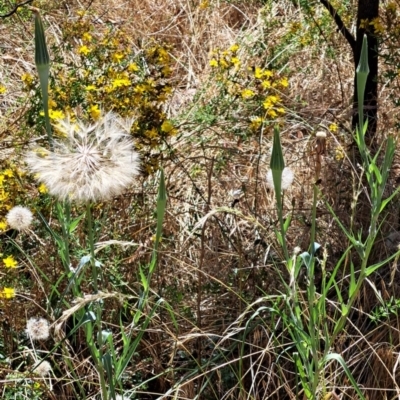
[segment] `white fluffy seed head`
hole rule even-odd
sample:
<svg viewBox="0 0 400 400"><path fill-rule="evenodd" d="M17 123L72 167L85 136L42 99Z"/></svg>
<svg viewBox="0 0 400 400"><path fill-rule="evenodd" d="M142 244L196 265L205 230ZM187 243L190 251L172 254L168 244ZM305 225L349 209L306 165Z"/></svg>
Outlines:
<svg viewBox="0 0 400 400"><path fill-rule="evenodd" d="M26 331L27 335L33 340L44 340L48 339L49 335L49 324L47 320L43 318L30 318L27 322L27 326Z"/></svg>
<svg viewBox="0 0 400 400"><path fill-rule="evenodd" d="M292 184L294 180L294 175L293 171L289 168L285 167L282 172L282 177L281 186L282 190L286 190L289 189ZM267 179L267 185L270 189L274 190L274 184L273 179L272 170L269 170L267 174L266 181Z"/></svg>
<svg viewBox="0 0 400 400"><path fill-rule="evenodd" d="M52 369L50 363L47 361L43 361L34 366L34 372L38 375L42 377L44 377L50 373Z"/></svg>
<svg viewBox="0 0 400 400"><path fill-rule="evenodd" d="M31 211L27 208L22 206L15 206L7 213L6 217L7 223L10 228L15 229L20 231L24 231L28 229L31 224L33 219L33 215Z"/></svg>
<svg viewBox="0 0 400 400"><path fill-rule="evenodd" d="M54 151L48 151L43 148L34 149L27 154L26 161L30 171L38 176L39 181L45 184L51 194L61 200L69 199L73 201L82 202L107 200L122 193L134 180L139 173L139 156L133 147L133 142L129 134L131 121L124 120L112 113L108 113L94 125L88 126L79 121L73 123L68 119L61 120L57 125L57 129L65 138L54 141Z"/></svg>

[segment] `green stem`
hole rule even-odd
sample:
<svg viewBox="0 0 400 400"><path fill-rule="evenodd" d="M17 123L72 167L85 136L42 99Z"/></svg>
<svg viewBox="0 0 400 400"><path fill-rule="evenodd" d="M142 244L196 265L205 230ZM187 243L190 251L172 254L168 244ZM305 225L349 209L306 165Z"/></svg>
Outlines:
<svg viewBox="0 0 400 400"><path fill-rule="evenodd" d="M309 281L308 293L309 317L309 331L311 344L311 348L314 366L314 375L312 378L312 386L311 390L313 398L315 400L319 382L320 365L318 355L319 349L319 339L315 333L316 327L318 332L318 322L315 318L318 313L318 306L315 300L315 250L316 218L316 214L318 190L316 185L314 183L313 192L312 221L311 234L310 240L311 242L310 258L308 275Z"/></svg>
<svg viewBox="0 0 400 400"><path fill-rule="evenodd" d="M106 385L104 368L102 363L103 355L102 346L103 348L102 333L102 325L101 321L102 313L102 309L101 304L97 303L94 306L96 316L97 340L98 351L95 350L96 345L93 340L89 345L93 346L92 353L99 376L102 395L102 400L108 400L108 393ZM90 262L91 262L93 286L95 293L98 293L98 273L95 259L94 244L93 220L91 210L91 205L88 201L86 205L86 214L88 234L88 238L90 253Z"/></svg>

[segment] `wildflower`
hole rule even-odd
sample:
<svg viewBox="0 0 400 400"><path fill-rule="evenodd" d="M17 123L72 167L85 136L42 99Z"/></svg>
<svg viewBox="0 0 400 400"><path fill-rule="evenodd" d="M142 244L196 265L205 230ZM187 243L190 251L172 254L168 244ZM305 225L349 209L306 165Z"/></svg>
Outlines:
<svg viewBox="0 0 400 400"><path fill-rule="evenodd" d="M161 127L161 131L168 134L173 135L176 133L176 130L173 125L169 120L165 120L162 124Z"/></svg>
<svg viewBox="0 0 400 400"><path fill-rule="evenodd" d="M338 145L335 150L335 157L336 161L341 161L345 156L344 150L342 146L340 145Z"/></svg>
<svg viewBox="0 0 400 400"><path fill-rule="evenodd" d="M230 51L234 53L235 51L236 53L239 49L239 45L237 44L233 44L229 49Z"/></svg>
<svg viewBox="0 0 400 400"><path fill-rule="evenodd" d="M39 193L44 194L48 193L48 189L44 183L41 183L38 188Z"/></svg>
<svg viewBox="0 0 400 400"><path fill-rule="evenodd" d="M115 89L119 87L128 86L132 83L131 82L129 79L125 78L117 78L112 81L112 88Z"/></svg>
<svg viewBox="0 0 400 400"><path fill-rule="evenodd" d="M65 118L63 111L59 110L54 110L50 109L49 112L49 116L51 120L57 120ZM44 116L44 112L40 112L41 117L42 116Z"/></svg>
<svg viewBox="0 0 400 400"><path fill-rule="evenodd" d="M213 58L213 59L210 60L209 65L212 67L218 67L218 62L217 60Z"/></svg>
<svg viewBox="0 0 400 400"><path fill-rule="evenodd" d="M101 110L100 110L98 105L97 104L89 107L88 111L91 117L95 120L99 119L99 118L101 114Z"/></svg>
<svg viewBox="0 0 400 400"><path fill-rule="evenodd" d="M0 231L5 231L7 227L7 222L3 220L1 221L0 222Z"/></svg>
<svg viewBox="0 0 400 400"><path fill-rule="evenodd" d="M242 98L247 99L252 98L255 94L253 90L249 89L244 89L241 93Z"/></svg>
<svg viewBox="0 0 400 400"><path fill-rule="evenodd" d="M0 298L11 299L15 297L15 292L14 288L4 287L2 291L0 291Z"/></svg>
<svg viewBox="0 0 400 400"><path fill-rule="evenodd" d="M92 37L90 33L86 32L82 35L83 40L90 42L92 39Z"/></svg>
<svg viewBox="0 0 400 400"><path fill-rule="evenodd" d="M6 216L7 224L12 228L20 231L24 231L28 229L32 222L33 216L32 212L28 208L21 206L15 206L10 210Z"/></svg>
<svg viewBox="0 0 400 400"><path fill-rule="evenodd" d="M233 57L231 58L231 62L234 66L238 68L240 65L240 59L237 57Z"/></svg>
<svg viewBox="0 0 400 400"><path fill-rule="evenodd" d="M27 322L27 326L26 331L27 335L33 340L44 340L48 339L49 335L49 324L47 320L43 318L30 318Z"/></svg>
<svg viewBox="0 0 400 400"><path fill-rule="evenodd" d="M131 123L122 119L111 113L106 113L95 125L87 126L80 121L73 123L68 119L60 121L57 128L65 134L65 139L55 141L53 151L46 157L40 157L37 151L30 151L25 158L31 172L39 175L39 181L45 184L51 194L62 200L70 198L79 202L106 200L122 193L133 181L135 176L139 174L139 156L133 149L133 143L129 136Z"/></svg>
<svg viewBox="0 0 400 400"><path fill-rule="evenodd" d="M286 88L287 86L288 88L289 83L287 78L285 77L281 79L280 80L279 82L281 86Z"/></svg>
<svg viewBox="0 0 400 400"><path fill-rule="evenodd" d="M263 70L259 67L255 67L254 74L255 78L260 79L263 77Z"/></svg>
<svg viewBox="0 0 400 400"><path fill-rule="evenodd" d="M32 83L34 79L32 75L27 73L23 73L25 74L22 74L21 79L28 87Z"/></svg>
<svg viewBox="0 0 400 400"><path fill-rule="evenodd" d="M125 56L123 53L114 53L112 56L112 60L117 63L121 62Z"/></svg>
<svg viewBox="0 0 400 400"><path fill-rule="evenodd" d="M18 264L16 260L14 259L12 255L11 255L2 260L6 268L16 268Z"/></svg>
<svg viewBox="0 0 400 400"><path fill-rule="evenodd" d="M255 130L257 130L262 124L263 123L263 119L261 117L257 116L251 118L250 127L250 129Z"/></svg>
<svg viewBox="0 0 400 400"><path fill-rule="evenodd" d="M85 88L86 91L93 91L97 89L95 85L89 84L91 85L87 85Z"/></svg>
<svg viewBox="0 0 400 400"><path fill-rule="evenodd" d="M132 72L137 72L139 69L138 65L134 62L130 63L128 66L128 70Z"/></svg>
<svg viewBox="0 0 400 400"><path fill-rule="evenodd" d="M374 33L376 34L380 34L385 33L385 28L382 23L378 16L377 18L375 18L368 24L371 25L372 25L374 29Z"/></svg>
<svg viewBox="0 0 400 400"><path fill-rule="evenodd" d="M88 55L91 51L86 45L83 45L79 47L78 51L79 53L84 55Z"/></svg>
<svg viewBox="0 0 400 400"><path fill-rule="evenodd" d="M289 189L292 184L294 180L294 175L293 171L289 168L285 167L282 172L282 176L281 185L282 190L285 190ZM274 189L274 185L272 171L273 170L269 170L266 177L267 181L267 185L269 188Z"/></svg>
<svg viewBox="0 0 400 400"><path fill-rule="evenodd" d="M334 133L337 132L338 128L337 124L335 123L331 123L333 124L330 124L328 128L329 130L330 131Z"/></svg>
<svg viewBox="0 0 400 400"><path fill-rule="evenodd" d="M2 85L0 85L0 94L4 94L6 91L6 87Z"/></svg>

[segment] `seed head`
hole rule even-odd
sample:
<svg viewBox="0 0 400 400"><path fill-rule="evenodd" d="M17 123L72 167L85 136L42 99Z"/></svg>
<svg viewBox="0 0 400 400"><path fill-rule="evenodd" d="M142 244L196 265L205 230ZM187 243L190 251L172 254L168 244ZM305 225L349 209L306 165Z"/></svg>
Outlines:
<svg viewBox="0 0 400 400"><path fill-rule="evenodd" d="M293 171L289 168L285 167L282 172L282 177L281 186L282 190L286 190L289 189L292 184L294 180L294 175ZM274 190L274 185L272 171L273 170L269 170L266 178L268 187Z"/></svg>
<svg viewBox="0 0 400 400"><path fill-rule="evenodd" d="M37 365L38 366L34 366L34 372L42 377L44 377L50 373L52 369L50 363L46 361L43 361L35 365Z"/></svg>
<svg viewBox="0 0 400 400"><path fill-rule="evenodd" d="M47 320L43 318L31 318L27 321L27 325L26 332L31 339L34 340L46 340L49 336L49 324Z"/></svg>
<svg viewBox="0 0 400 400"><path fill-rule="evenodd" d="M131 122L122 119L112 113L108 113L94 125L88 126L80 121L72 122L69 118L59 121L56 128L65 137L54 142L54 151L48 151L43 148L38 148L29 152L26 157L26 161L31 172L37 174L39 181L45 184L51 194L62 200L68 199L79 202L98 201L107 200L122 193L133 181L135 176L139 174L139 155L133 148L133 143L129 135Z"/></svg>
<svg viewBox="0 0 400 400"><path fill-rule="evenodd" d="M30 226L32 222L33 216L32 212L28 208L21 206L15 206L10 210L6 216L7 222L11 229L15 229L19 231L23 231L27 230Z"/></svg>

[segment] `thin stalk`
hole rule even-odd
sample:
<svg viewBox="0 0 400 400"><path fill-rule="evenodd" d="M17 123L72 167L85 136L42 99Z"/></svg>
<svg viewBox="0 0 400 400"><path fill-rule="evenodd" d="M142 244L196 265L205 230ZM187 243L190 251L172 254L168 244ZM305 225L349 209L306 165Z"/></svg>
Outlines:
<svg viewBox="0 0 400 400"><path fill-rule="evenodd" d="M96 317L97 338L98 352L92 347L92 353L99 376L102 395L102 400L108 400L108 393L105 380L105 371L102 363L103 353L102 327L101 325L102 309L100 304L97 303L94 305ZM86 216L88 233L88 237L90 253L90 259L92 270L92 274L93 286L95 293L98 293L98 273L95 260L94 243L93 220L91 210L91 205L88 201L86 205ZM94 347L96 346L93 340L88 344Z"/></svg>
<svg viewBox="0 0 400 400"><path fill-rule="evenodd" d="M315 317L318 311L316 308L318 308L315 299L315 250L316 252L315 244L316 222L316 214L318 190L316 184L314 184L313 191L312 221L311 233L310 238L311 242L310 259L308 275L309 279L308 297L309 313L310 313L309 320L309 331L314 368L314 375L312 379L312 386L311 390L313 398L315 399L319 381L320 366L318 354L319 346L318 347L319 340L316 338L315 331L317 324Z"/></svg>

